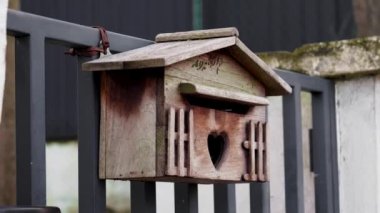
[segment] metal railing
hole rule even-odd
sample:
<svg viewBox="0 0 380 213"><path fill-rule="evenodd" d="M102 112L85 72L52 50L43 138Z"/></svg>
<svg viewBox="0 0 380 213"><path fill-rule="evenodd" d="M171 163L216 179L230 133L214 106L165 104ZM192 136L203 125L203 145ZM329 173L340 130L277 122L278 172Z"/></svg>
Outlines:
<svg viewBox="0 0 380 213"><path fill-rule="evenodd" d="M50 42L69 47L97 46L99 39L99 33L97 29L13 10L8 10L7 33L16 38L16 143L17 165L17 205L46 205L46 182L45 149L46 138L45 109L45 81L45 43ZM313 115L314 119L313 128L313 154L315 170L318 174L316 181L316 200L317 212L331 213L339 212L338 199L334 101L334 90L333 83L327 80L283 71L277 71L293 88L293 94L283 97L284 113L286 204L287 213L304 213L303 202L303 195L301 115L300 90L312 91L313 97ZM79 211L84 213L91 212L106 212L105 181L98 178L98 162L99 116L100 112L99 99L99 74L95 72L80 72L80 65L88 59L78 57L77 88L77 95L79 174ZM155 182L131 182L131 212L156 212L156 193ZM198 193L196 184L175 183L175 212L198 212ZM214 184L214 191L215 212L236 212L235 184ZM250 190L251 212L270 213L269 183L251 183ZM112 51L120 52L148 45L150 41L110 32L108 33Z"/></svg>

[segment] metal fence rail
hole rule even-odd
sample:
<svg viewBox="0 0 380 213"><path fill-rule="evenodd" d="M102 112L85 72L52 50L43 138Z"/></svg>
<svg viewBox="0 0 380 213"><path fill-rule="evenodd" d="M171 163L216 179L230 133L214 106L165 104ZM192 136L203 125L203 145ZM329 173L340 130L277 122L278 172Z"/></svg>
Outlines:
<svg viewBox="0 0 380 213"><path fill-rule="evenodd" d="M315 183L315 200L316 212L321 213L334 213L339 212L338 167L337 158L335 112L335 91L333 81L328 80L316 77L311 77L301 74L278 70L279 75L293 87L293 94L283 97L284 133L285 176L286 208L286 212L297 213L301 213L305 212L304 203L303 159L302 146L301 109L301 91L307 91L312 93L312 109L313 127L311 137L311 158L313 170L316 174Z"/></svg>
<svg viewBox="0 0 380 213"><path fill-rule="evenodd" d="M99 39L99 33L97 29L8 9L7 34L16 37L16 126L17 182L17 205L46 205L46 183L45 150L46 137L45 110L45 72L45 43L50 42L69 47L97 46ZM330 81L282 71L277 72L293 87L294 93L283 98L284 110L285 156L286 182L286 208L289 213L303 213L302 145L301 141L300 90L307 90L313 93L313 112L314 122L313 141L318 141L313 148L315 160L315 170L319 175L316 181L316 198L317 212L338 212L336 148L333 102L333 85ZM78 58L77 86L79 162L79 210L84 213L91 212L106 212L106 182L98 179L98 161L99 119L100 110L99 101L99 77L97 72L80 72L80 66L86 59ZM156 192L155 183L131 182L131 206L132 212L156 212ZM198 192L196 184L186 184L176 183L175 188L175 212L198 212ZM235 185L231 184L215 184L214 189L214 200L215 212L236 212ZM270 213L269 183L253 183L250 187L251 212L260 213ZM110 32L108 33L112 51L120 52L148 45L150 41Z"/></svg>
<svg viewBox="0 0 380 213"><path fill-rule="evenodd" d="M12 10L8 10L7 33L16 38L16 126L17 182L17 205L45 205L46 199L45 134L45 63L45 42L51 42L70 47L96 46L99 41L99 33L97 29ZM99 120L98 84L97 83L98 77L96 73L90 73L78 72L78 118L79 164L79 204L80 212L105 212L105 181L98 180L98 147L97 147L99 132L98 126ZM110 32L108 36L111 43L111 51L123 51L140 47L151 43L150 41ZM79 64L85 59L79 59Z"/></svg>

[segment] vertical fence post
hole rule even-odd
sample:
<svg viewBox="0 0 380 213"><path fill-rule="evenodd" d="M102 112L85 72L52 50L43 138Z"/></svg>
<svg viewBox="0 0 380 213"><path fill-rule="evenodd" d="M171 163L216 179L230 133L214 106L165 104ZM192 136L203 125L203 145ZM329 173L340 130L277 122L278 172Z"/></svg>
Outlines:
<svg viewBox="0 0 380 213"><path fill-rule="evenodd" d="M270 213L270 184L268 183L261 183L257 182L255 183L251 183L250 186L250 209L251 213Z"/></svg>
<svg viewBox="0 0 380 213"><path fill-rule="evenodd" d="M312 106L313 128L312 141L313 149L313 167L316 174L315 183L315 192L316 212L322 212L331 213L335 212L334 207L334 198L333 193L334 189L333 184L332 168L336 162L332 159L331 152L331 123L329 114L330 110L329 99L330 89L327 85L324 92L312 93Z"/></svg>
<svg viewBox="0 0 380 213"><path fill-rule="evenodd" d="M177 183L175 183L175 212L180 213L197 213L198 211L198 191L197 184Z"/></svg>
<svg viewBox="0 0 380 213"><path fill-rule="evenodd" d="M104 180L100 180L98 175L99 153L99 134L100 112L100 84L99 73L93 72L81 72L81 64L86 61L80 57L78 61L77 83L78 93L77 95L78 99L77 104L78 102L78 138L79 184L79 212L84 213L90 212L93 213L102 213L106 212L106 185Z"/></svg>
<svg viewBox="0 0 380 213"><path fill-rule="evenodd" d="M46 179L45 146L46 142L45 125L45 63L44 59L45 43L45 39L42 35L34 34L30 36L20 37L16 37L16 71L15 75L16 81L16 135L17 177L17 205L45 205L46 201Z"/></svg>
<svg viewBox="0 0 380 213"><path fill-rule="evenodd" d="M156 189L155 182L143 182L131 181L131 212L134 213L144 212L145 213L155 213L156 211Z"/></svg>
<svg viewBox="0 0 380 213"><path fill-rule="evenodd" d="M304 192L303 169L302 135L301 114L301 105L300 96L301 90L300 85L293 85L293 93L283 97L283 109L284 131L284 147L285 169L285 176L286 212L292 213L304 213Z"/></svg>
<svg viewBox="0 0 380 213"><path fill-rule="evenodd" d="M214 211L220 213L235 213L236 211L236 195L235 184L214 184Z"/></svg>

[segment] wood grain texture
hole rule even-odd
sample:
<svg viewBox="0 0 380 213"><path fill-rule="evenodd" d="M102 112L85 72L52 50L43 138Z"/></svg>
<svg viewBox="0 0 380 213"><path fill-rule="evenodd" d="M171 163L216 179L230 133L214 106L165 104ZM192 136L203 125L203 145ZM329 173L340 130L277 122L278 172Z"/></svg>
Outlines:
<svg viewBox="0 0 380 213"><path fill-rule="evenodd" d="M189 134L188 141L188 147L189 145L188 152L188 176L193 176L194 172L194 169L192 163L192 159L193 159L195 155L194 150L194 144L195 140L194 129L194 114L192 109L189 110L188 119L188 136Z"/></svg>
<svg viewBox="0 0 380 213"><path fill-rule="evenodd" d="M102 112L106 111L106 116L101 116L101 138L100 145L104 151L100 164L106 166L103 172L104 167L100 167L100 174L105 174L105 178L151 177L156 175L156 82L157 78L153 75L147 75L141 72L137 73L109 72L104 76L106 82L102 86L102 93L106 93L106 99L102 94Z"/></svg>
<svg viewBox="0 0 380 213"><path fill-rule="evenodd" d="M255 139L255 125L253 121L251 119L248 124L248 140L244 142L244 149L245 147L248 151L249 149L249 160L248 165L249 163L249 168L248 172L242 177L246 180L255 181L257 180L256 167L256 151L257 147Z"/></svg>
<svg viewBox="0 0 380 213"><path fill-rule="evenodd" d="M175 153L175 137L176 139L175 130L175 109L172 107L170 107L168 111L168 117L167 124L168 122L167 131L167 166L166 175L175 175L177 174L176 170L175 161L176 154Z"/></svg>
<svg viewBox="0 0 380 213"><path fill-rule="evenodd" d="M171 103L178 107L184 107L182 95L178 91L179 85L182 83L189 83L226 90L230 92L238 92L264 97L265 95L265 89L261 83L254 76L249 73L238 63L231 57L227 51L222 50L195 57L191 59L169 66L165 68L165 96L167 100L169 99Z"/></svg>
<svg viewBox="0 0 380 213"><path fill-rule="evenodd" d="M267 91L267 95L282 95L290 93L292 91L291 87L257 56L250 50L234 35L229 37L213 38L193 40L165 42L153 44L145 47L105 57L94 60L83 64L81 69L88 71L124 70L157 67L164 67L188 60L192 58L223 49L227 49L233 58L245 68L246 72L250 73L265 85ZM211 61L215 64L204 64L201 60L199 64L194 64L198 69L202 69L206 66L218 66L219 61ZM186 32L190 35L195 32Z"/></svg>
<svg viewBox="0 0 380 213"><path fill-rule="evenodd" d="M265 180L264 175L264 155L263 157L264 151L263 134L263 124L262 122L258 122L256 127L258 130L257 129L258 137L257 145L258 157L258 178L260 181L264 181Z"/></svg>
<svg viewBox="0 0 380 213"><path fill-rule="evenodd" d="M185 131L184 133L185 125L185 120L184 109L180 109L178 110L177 123L178 128L177 137L177 141L176 139L178 151L177 152L177 168L178 170L177 175L182 177L185 176L186 172L185 163Z"/></svg>
<svg viewBox="0 0 380 213"><path fill-rule="evenodd" d="M179 86L179 91L181 94L206 98L230 102L234 103L245 104L250 106L263 105L268 105L269 103L268 99L261 97L240 92L232 92L227 90L215 88L213 87L190 83L181 83Z"/></svg>
<svg viewBox="0 0 380 213"><path fill-rule="evenodd" d="M233 57L240 63L255 76L258 80L264 84L267 90L267 96L276 95L283 95L291 93L292 89L284 80L280 77L266 64L247 47L236 37L236 44L228 49Z"/></svg>
<svg viewBox="0 0 380 213"><path fill-rule="evenodd" d="M223 28L211 29L203 30L187 31L183 32L167 33L158 34L155 39L156 42L163 42L176 41L191 40L202 39L217 38L222 37L239 36L239 34L238 30L234 27L229 27L231 28Z"/></svg>
<svg viewBox="0 0 380 213"><path fill-rule="evenodd" d="M86 71L124 70L139 68L160 67L167 66L193 57L224 48L234 45L236 41L235 37L225 37L221 38L198 40L180 41L172 42L158 43L137 49L100 58L83 64L82 69Z"/></svg>
<svg viewBox="0 0 380 213"><path fill-rule="evenodd" d="M166 162L167 155L166 150L166 125L167 113L165 110L164 81L164 68L155 68L159 70L154 71L159 73L153 74L157 77L156 84L156 176L165 176Z"/></svg>
<svg viewBox="0 0 380 213"><path fill-rule="evenodd" d="M229 181L238 182L245 182L242 177L248 170L249 163L248 162L249 152L243 148L242 144L247 138L246 127L249 122L254 121L254 123L261 122L266 122L266 106L257 106L253 107L245 114L239 114L206 108L195 105L191 105L187 99L178 92L178 88L181 83L190 81L195 84L206 85L212 85L216 88L228 88L233 91L239 91L236 87L237 82L244 86L246 81L250 83L255 82L251 91L262 97L266 94L263 86L241 67L232 58L228 58L228 53L223 59L224 63L219 67L218 73L215 68L207 68L203 70L192 67L196 60L203 60L207 62L207 56L197 58L193 58L190 62L182 62L166 68L165 75L165 87L166 107L167 111L171 108L192 110L193 114L194 132L194 142L189 144L194 147L189 149L194 151L191 154L190 170L188 176L177 179L173 178L168 180L205 183ZM207 142L208 136L211 132L215 132L219 133L224 132L228 135L228 140L227 147L220 162L219 167L215 168L209 155ZM226 75L235 76L235 79L241 77L238 81L231 81L232 78L227 78ZM248 90L252 88L252 83L250 87L242 87ZM179 72L178 69L184 69ZM189 177L194 179L185 179ZM160 179L166 181L166 178Z"/></svg>
<svg viewBox="0 0 380 213"><path fill-rule="evenodd" d="M105 131L107 127L106 120L107 122L107 108L108 110L106 103L108 103L108 98L109 90L108 84L107 86L108 80L107 73L102 73L100 83L101 81L101 89L100 93L101 99L101 110L100 121L101 119L100 126L100 132L99 153L99 178L104 179L106 178L106 150L107 132Z"/></svg>
<svg viewBox="0 0 380 213"><path fill-rule="evenodd" d="M199 183L230 182L266 181L266 148L265 125L267 121L266 108L269 102L265 97L267 92L265 83L235 59L231 51L223 49L213 51L183 60L174 59L179 62L162 68L144 69L129 72L123 71L115 71L105 72L103 76L101 98L102 104L100 158L100 178L131 180L180 181ZM179 48L169 45L165 48ZM245 110L239 111L242 104ZM225 105L229 107L217 108ZM252 129L247 131L247 126ZM166 53L172 54L170 50Z"/></svg>

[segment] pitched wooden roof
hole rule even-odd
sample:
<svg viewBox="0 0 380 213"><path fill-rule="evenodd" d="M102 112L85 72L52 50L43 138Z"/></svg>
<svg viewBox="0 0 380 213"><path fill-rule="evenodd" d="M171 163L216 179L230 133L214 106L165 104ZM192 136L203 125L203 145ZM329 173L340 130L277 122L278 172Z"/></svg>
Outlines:
<svg viewBox="0 0 380 213"><path fill-rule="evenodd" d="M156 38L156 43L137 49L100 58L83 64L82 69L86 71L124 70L167 66L197 56L221 49L227 49L234 58L244 67L254 75L257 79L263 83L267 90L267 95L283 95L291 92L292 88L267 65L243 44L238 37L238 31L234 28L222 28L220 29L205 30L184 32L159 34Z"/></svg>

